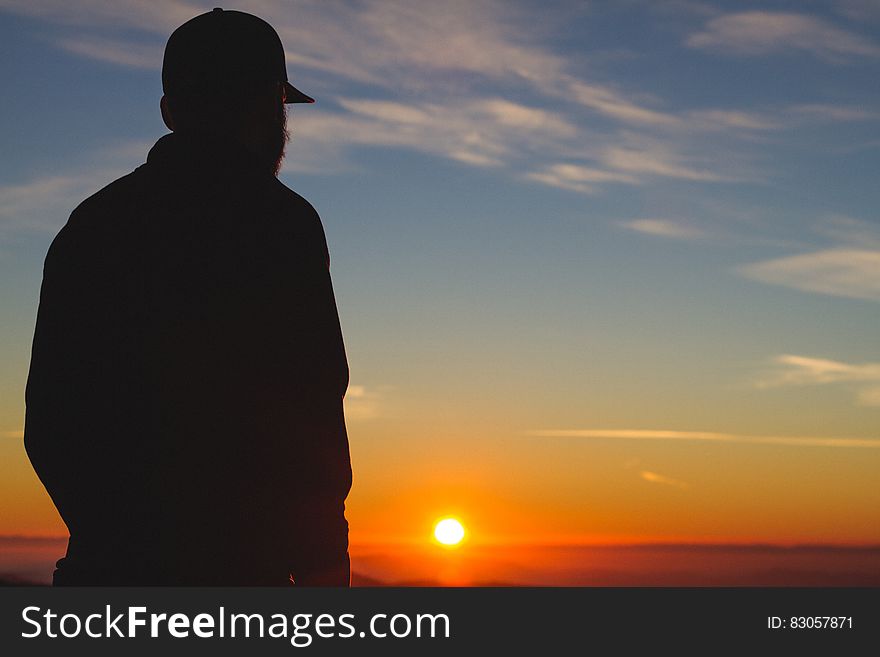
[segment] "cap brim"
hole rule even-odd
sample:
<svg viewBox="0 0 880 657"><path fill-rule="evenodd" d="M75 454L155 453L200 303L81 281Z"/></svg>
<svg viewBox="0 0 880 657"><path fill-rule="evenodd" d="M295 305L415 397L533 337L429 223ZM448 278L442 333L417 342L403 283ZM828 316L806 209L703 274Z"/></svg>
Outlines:
<svg viewBox="0 0 880 657"><path fill-rule="evenodd" d="M288 82L285 81L284 85L285 91L285 104L298 103L315 103L314 99L297 89Z"/></svg>

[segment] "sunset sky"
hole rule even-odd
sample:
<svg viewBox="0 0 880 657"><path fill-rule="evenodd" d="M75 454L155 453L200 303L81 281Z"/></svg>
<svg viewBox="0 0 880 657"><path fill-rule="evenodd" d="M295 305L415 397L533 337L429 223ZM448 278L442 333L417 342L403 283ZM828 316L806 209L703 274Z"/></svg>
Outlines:
<svg viewBox="0 0 880 657"><path fill-rule="evenodd" d="M880 538L880 94L880 4L867 0L780 2L623 1L614 2L290 2L255 0L225 6L258 14L276 27L286 48L291 82L318 100L289 114L293 138L280 179L312 202L323 219L352 375L346 404L355 482L348 504L353 543L430 542L433 522L448 515L463 519L470 544L670 542L879 544ZM217 2L0 0L0 327L0 535L59 536L67 532L30 467L22 447L23 397L43 260L51 239L80 201L143 162L149 147L166 132L159 113L161 52L172 29Z"/></svg>

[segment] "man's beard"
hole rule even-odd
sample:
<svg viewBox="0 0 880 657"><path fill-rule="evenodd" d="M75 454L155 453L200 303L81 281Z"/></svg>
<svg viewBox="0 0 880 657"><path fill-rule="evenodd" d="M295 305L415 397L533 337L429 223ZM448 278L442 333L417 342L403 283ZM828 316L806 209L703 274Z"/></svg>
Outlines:
<svg viewBox="0 0 880 657"><path fill-rule="evenodd" d="M271 123L263 128L259 139L250 142L249 148L256 157L261 169L277 177L280 172L285 153L286 144L289 140L289 132L287 128L287 106L279 102L274 116Z"/></svg>
<svg viewBox="0 0 880 657"><path fill-rule="evenodd" d="M280 172L285 153L286 146L290 138L289 130L287 128L287 109L285 104L279 102L279 107L270 137L266 142L264 151L261 147L261 159L265 158L266 164L270 164L273 175L277 177Z"/></svg>

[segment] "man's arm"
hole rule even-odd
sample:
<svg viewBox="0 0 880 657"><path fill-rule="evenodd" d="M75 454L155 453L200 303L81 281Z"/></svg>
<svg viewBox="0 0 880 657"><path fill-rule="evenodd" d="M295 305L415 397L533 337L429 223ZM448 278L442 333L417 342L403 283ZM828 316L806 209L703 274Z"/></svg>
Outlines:
<svg viewBox="0 0 880 657"><path fill-rule="evenodd" d="M104 441L114 433L116 410L112 392L125 385L113 374L120 340L116 333L118 305L114 299L114 277L107 274L105 265L87 232L77 227L75 214L54 240L46 259L26 394L25 446L32 464L71 531L87 510L89 516L96 516L113 503L114 496L102 490L94 475L102 469L101 459L111 458Z"/></svg>
<svg viewBox="0 0 880 657"><path fill-rule="evenodd" d="M273 341L284 356L277 387L286 391L278 401L286 425L280 432L279 453L285 455L278 476L286 483L277 486L282 517L290 519L284 530L290 558L290 571L297 585L316 586L349 586L348 528L344 504L352 482L349 447L343 408L343 398L348 382L348 367L338 313L329 270L329 257L320 218L307 204L293 220L300 227L281 261L282 299L277 305L279 322L271 321Z"/></svg>

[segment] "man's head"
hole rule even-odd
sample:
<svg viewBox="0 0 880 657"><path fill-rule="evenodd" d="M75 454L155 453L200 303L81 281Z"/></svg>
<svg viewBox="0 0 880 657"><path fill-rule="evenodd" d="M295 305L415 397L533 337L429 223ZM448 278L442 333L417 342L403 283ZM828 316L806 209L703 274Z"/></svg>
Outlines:
<svg viewBox="0 0 880 657"><path fill-rule="evenodd" d="M163 118L169 129L178 132L199 132L236 140L253 152L277 174L287 139L285 103L315 102L288 82L283 47L275 30L263 20L243 12L215 9L183 24L171 35L166 46L162 74L164 94L161 105Z"/></svg>

